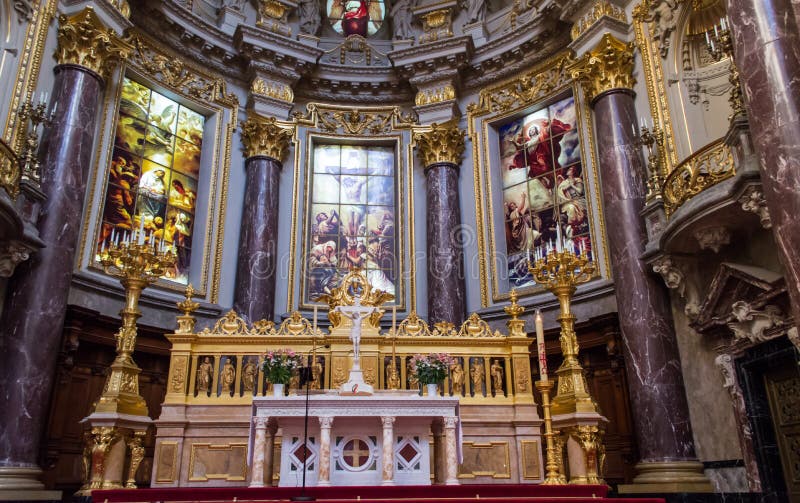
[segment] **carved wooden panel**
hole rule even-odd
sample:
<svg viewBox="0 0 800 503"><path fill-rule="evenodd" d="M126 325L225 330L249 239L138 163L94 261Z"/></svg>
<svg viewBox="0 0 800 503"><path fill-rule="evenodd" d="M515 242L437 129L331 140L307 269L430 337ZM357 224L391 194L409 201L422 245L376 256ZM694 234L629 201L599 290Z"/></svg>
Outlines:
<svg viewBox="0 0 800 503"><path fill-rule="evenodd" d="M771 370L765 374L765 383L782 466L787 489L791 503L800 501L800 376L794 362L787 361L787 363Z"/></svg>

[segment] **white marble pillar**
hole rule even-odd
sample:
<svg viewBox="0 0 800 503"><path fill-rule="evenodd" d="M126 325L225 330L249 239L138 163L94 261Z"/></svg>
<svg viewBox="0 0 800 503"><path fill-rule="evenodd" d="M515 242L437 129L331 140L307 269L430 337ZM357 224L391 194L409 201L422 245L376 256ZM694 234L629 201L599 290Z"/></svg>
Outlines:
<svg viewBox="0 0 800 503"><path fill-rule="evenodd" d="M394 441L393 424L396 418L392 416L382 416L381 418L383 429L382 460L382 485L394 485L393 474L394 476Z"/></svg>
<svg viewBox="0 0 800 503"><path fill-rule="evenodd" d="M266 433L268 418L264 417L254 417L253 422L255 426L255 434L253 446L252 466L251 481L249 487L264 487L264 481L265 450L266 444Z"/></svg>
<svg viewBox="0 0 800 503"><path fill-rule="evenodd" d="M330 469L331 447L331 429L334 418L327 416L319 417L320 427L319 465L318 486L330 486Z"/></svg>
<svg viewBox="0 0 800 503"><path fill-rule="evenodd" d="M445 485L458 485L458 461L456 441L456 426L459 418L453 416L444 416L443 422L445 433L446 476Z"/></svg>

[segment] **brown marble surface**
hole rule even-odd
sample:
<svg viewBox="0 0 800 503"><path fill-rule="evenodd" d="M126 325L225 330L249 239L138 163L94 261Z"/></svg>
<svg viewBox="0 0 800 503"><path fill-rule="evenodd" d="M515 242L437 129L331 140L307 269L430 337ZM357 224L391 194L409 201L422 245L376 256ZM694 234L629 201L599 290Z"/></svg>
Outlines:
<svg viewBox="0 0 800 503"><path fill-rule="evenodd" d="M438 163L425 167L427 207L427 242L428 320L431 324L441 321L448 321L458 326L465 320L465 288L463 260L463 254L460 241L461 227L458 180L458 166L451 163Z"/></svg>
<svg viewBox="0 0 800 503"><path fill-rule="evenodd" d="M276 259L278 220L279 182L282 163L268 156L256 156L247 159L245 164L246 176L246 186L240 233L235 295L233 307L244 319L251 323L263 319L272 320L274 314Z"/></svg>
<svg viewBox="0 0 800 503"><path fill-rule="evenodd" d="M786 271L786 282L791 299L795 319L800 319L800 221L797 217L800 212L800 36L793 2L786 0L727 0L727 10L734 42L734 57L740 72L751 131L760 162L760 169L764 192L781 258Z"/></svg>
<svg viewBox="0 0 800 503"><path fill-rule="evenodd" d="M47 198L43 204L39 227L40 236L47 245L19 267L11 279L1 322L0 353L0 434L0 466L36 466L39 450L61 339L78 238L88 172L92 159L99 102L102 94L102 81L97 75L73 65L56 66L52 102L58 104L52 126L44 131L40 151L42 166L41 187Z"/></svg>
<svg viewBox="0 0 800 503"><path fill-rule="evenodd" d="M639 258L644 248L645 228L639 213L645 203L644 168L641 153L632 130L636 119L632 92L619 91L599 95L594 104L599 166L605 218L627 370L640 460L646 462L691 460L695 458L688 408L681 371L681 364L666 291L664 287Z"/></svg>

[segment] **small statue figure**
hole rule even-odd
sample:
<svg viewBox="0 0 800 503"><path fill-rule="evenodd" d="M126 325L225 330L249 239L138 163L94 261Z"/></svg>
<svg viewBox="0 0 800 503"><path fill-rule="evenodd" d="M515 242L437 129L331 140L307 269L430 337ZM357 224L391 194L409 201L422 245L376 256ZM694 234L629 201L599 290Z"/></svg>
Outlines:
<svg viewBox="0 0 800 503"><path fill-rule="evenodd" d="M409 389L419 389L419 381L415 371L414 370L411 363L411 360L408 361L407 368L408 383Z"/></svg>
<svg viewBox="0 0 800 503"><path fill-rule="evenodd" d="M388 389L400 389L400 379L396 364L393 358L386 367L386 381Z"/></svg>
<svg viewBox="0 0 800 503"><path fill-rule="evenodd" d="M461 8L467 10L467 20L465 24L483 23L487 9L486 0L463 0L461 3Z"/></svg>
<svg viewBox="0 0 800 503"><path fill-rule="evenodd" d="M376 307L363 306L361 303L361 296L355 295L353 306L337 306L333 311L340 313L344 317L349 318L352 322L352 326L350 332L350 339L353 343L354 350L353 359L353 368L360 369L360 346L362 325L362 319L367 316L378 310Z"/></svg>
<svg viewBox="0 0 800 503"><path fill-rule="evenodd" d="M480 359L474 359L470 366L470 375L471 377L473 394L483 394L482 387L484 380L484 365Z"/></svg>
<svg viewBox="0 0 800 503"><path fill-rule="evenodd" d="M412 20L413 16L412 10L415 6L416 0L396 0L393 4L390 13L394 30L393 37L396 40L405 40L413 38Z"/></svg>
<svg viewBox="0 0 800 503"><path fill-rule="evenodd" d="M323 371L323 365L318 358L312 365L312 380L310 383L310 389L320 390L321 386L321 378Z"/></svg>
<svg viewBox="0 0 800 503"><path fill-rule="evenodd" d="M450 368L451 374L450 378L451 382L451 389L454 395L463 395L464 379L464 371L460 361L457 360Z"/></svg>
<svg viewBox="0 0 800 503"><path fill-rule="evenodd" d="M210 357L206 356L203 361L199 366L197 372L197 392L205 392L210 394L213 375L213 365L211 362Z"/></svg>
<svg viewBox="0 0 800 503"><path fill-rule="evenodd" d="M223 392L230 393L228 394L233 395L236 372L235 367L231 363L230 358L226 359L226 360L222 370L220 374L222 384Z"/></svg>
<svg viewBox="0 0 800 503"><path fill-rule="evenodd" d="M257 373L257 367L255 363L251 360L244 365L243 371L243 391L248 392L253 392L255 389L255 381Z"/></svg>
<svg viewBox="0 0 800 503"><path fill-rule="evenodd" d="M300 32L309 35L316 36L321 24L319 0L300 0L298 4L297 10L300 21L299 26Z"/></svg>
<svg viewBox="0 0 800 503"><path fill-rule="evenodd" d="M295 392L300 389L300 372L298 368L292 369L292 371L289 383L289 387L288 389L290 393Z"/></svg>
<svg viewBox="0 0 800 503"><path fill-rule="evenodd" d="M494 359L492 364L490 368L490 372L492 379L492 386L495 396L504 395L503 386L503 382L504 370L499 360Z"/></svg>

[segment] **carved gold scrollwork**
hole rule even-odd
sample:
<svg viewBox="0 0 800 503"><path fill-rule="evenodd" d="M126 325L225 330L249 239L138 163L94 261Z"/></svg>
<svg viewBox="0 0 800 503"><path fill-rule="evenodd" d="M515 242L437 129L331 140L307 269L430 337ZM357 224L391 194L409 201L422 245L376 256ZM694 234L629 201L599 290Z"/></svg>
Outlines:
<svg viewBox="0 0 800 503"><path fill-rule="evenodd" d="M279 123L274 117L264 118L252 113L249 118L241 124L242 128L241 135L246 157L261 155L267 156L282 162L287 154L290 143L294 134L293 128Z"/></svg>
<svg viewBox="0 0 800 503"><path fill-rule="evenodd" d="M570 67L572 78L581 82L587 99L591 100L601 93L615 89L633 89L635 79L632 74L634 66L633 44L622 42L607 32L595 47Z"/></svg>
<svg viewBox="0 0 800 503"><path fill-rule="evenodd" d="M87 7L78 13L69 17L63 15L59 17L56 57L59 64L74 64L91 70L102 76L107 76L118 61L127 59L132 48L129 44L117 36L115 32L105 26L91 7Z"/></svg>
<svg viewBox="0 0 800 503"><path fill-rule="evenodd" d="M252 81L250 89L251 93L288 102L290 103L294 101L294 95L290 86L284 84L272 82L267 82L264 78L258 77Z"/></svg>
<svg viewBox="0 0 800 503"><path fill-rule="evenodd" d="M627 19L624 9L617 6L606 0L598 0L593 3L591 7L573 26L571 30L571 39L575 40L588 30L603 17L608 17L622 22L627 24Z"/></svg>
<svg viewBox="0 0 800 503"><path fill-rule="evenodd" d="M421 159L425 167L438 163L445 162L460 165L465 148L465 132L459 128L455 121L451 121L443 124L432 124L430 130L423 132L414 133L414 141L416 142Z"/></svg>
<svg viewBox="0 0 800 503"><path fill-rule="evenodd" d="M667 216L669 216L688 200L703 191L735 175L735 166L730 148L720 139L698 151L679 165L667 176L662 189L662 195Z"/></svg>
<svg viewBox="0 0 800 503"><path fill-rule="evenodd" d="M418 92L415 98L415 105L420 106L439 103L446 101L456 99L456 91L452 85L448 84L439 88L426 90Z"/></svg>

